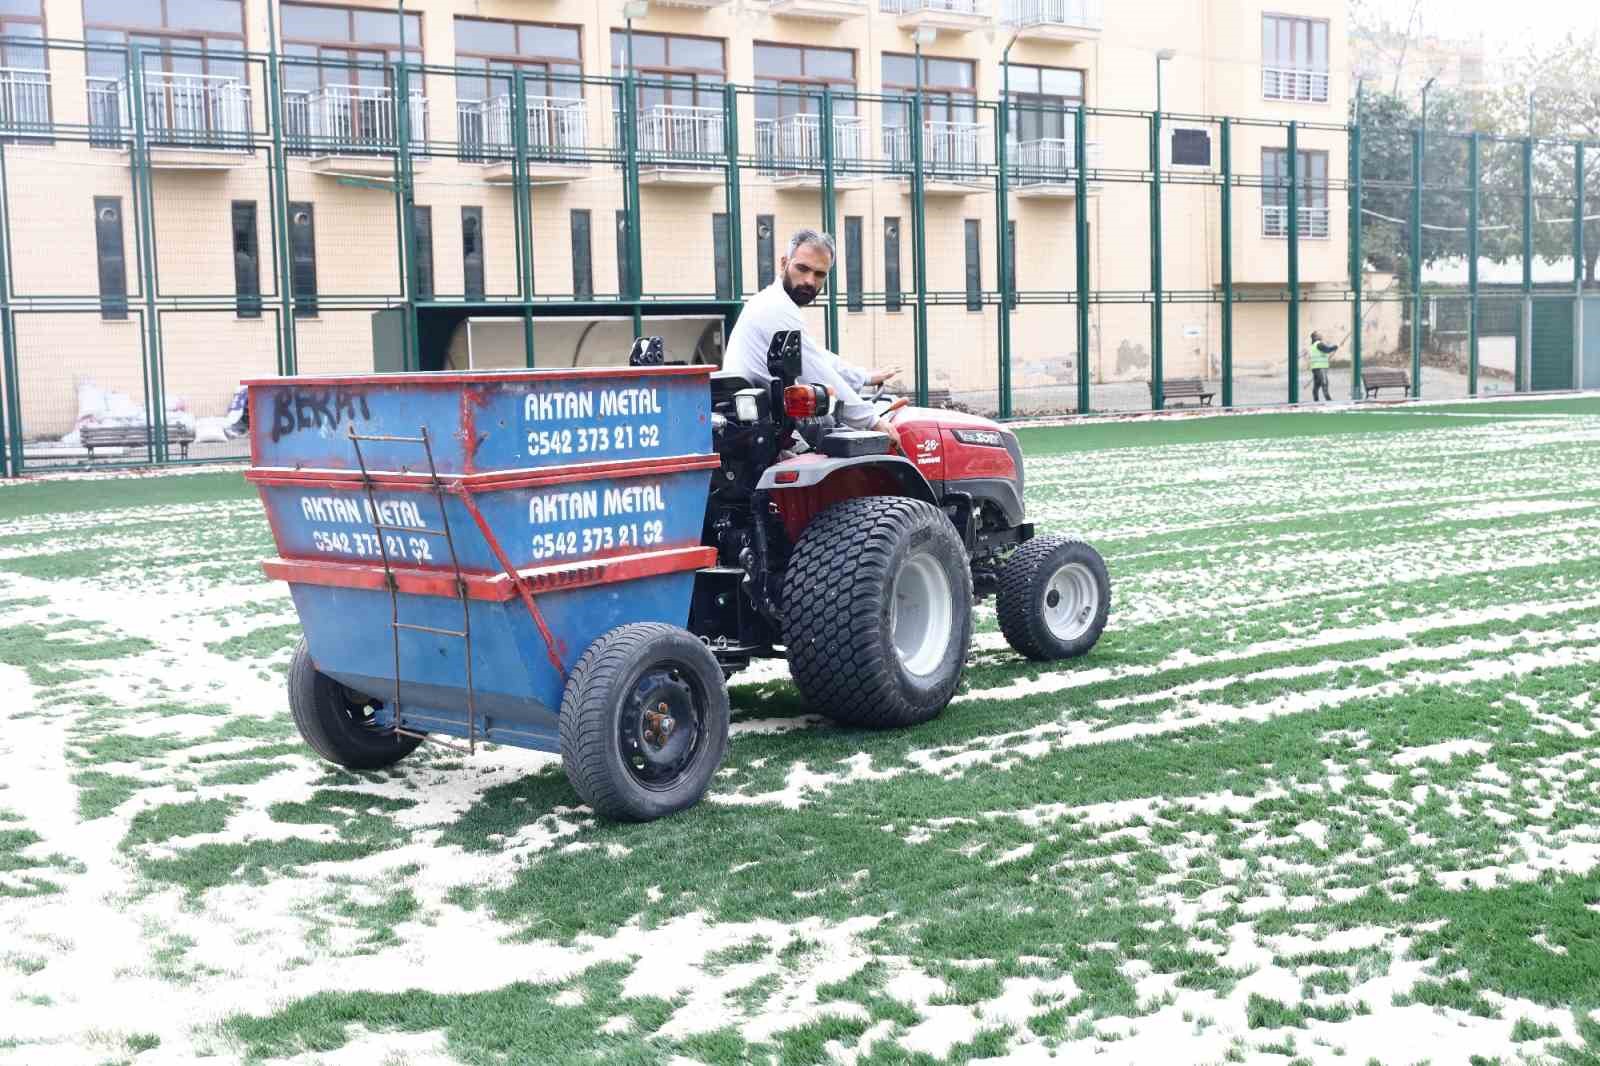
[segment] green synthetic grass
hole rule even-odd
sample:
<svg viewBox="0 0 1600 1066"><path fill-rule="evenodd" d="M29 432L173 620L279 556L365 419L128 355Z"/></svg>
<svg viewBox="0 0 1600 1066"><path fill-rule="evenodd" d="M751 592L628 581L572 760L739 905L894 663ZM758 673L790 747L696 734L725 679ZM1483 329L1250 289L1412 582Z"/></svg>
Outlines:
<svg viewBox="0 0 1600 1066"><path fill-rule="evenodd" d="M176 476L139 476L96 480L51 479L0 485L0 522L23 517L137 507L211 503L254 498L255 491L236 470Z"/></svg>
<svg viewBox="0 0 1600 1066"><path fill-rule="evenodd" d="M842 1048L869 1066L995 1061L1022 1054L1086 1061L1167 1026L1195 1061L1330 1062L1356 1034L1367 1043L1397 1008L1432 1011L1471 1036L1476 1061L1600 1062L1600 872L1582 865L1600 815L1596 636L1600 628L1600 475L1591 460L1600 399L1568 399L1026 428L1030 517L1044 530L1079 533L1105 552L1114 580L1111 628L1090 656L1069 664L1031 664L1003 649L988 611L957 702L933 723L878 733L818 723L787 681L732 683L734 723L788 721L784 732L738 732L705 803L650 826L595 823L556 764L486 750L478 761L424 747L389 771L353 773L327 767L294 736L276 686L237 684L299 637L286 600L255 569L272 542L245 489L218 476L80 483L62 514L178 502L196 512L53 532L44 509L10 535L0 489L0 598L20 614L0 632L0 660L24 669L62 752L80 817L136 880L130 910L181 898L187 921L228 921L219 908L293 898L270 950L238 949L274 993L203 1038L180 1024L119 1036L121 1056L348 1054L362 1031L405 1035L460 1062L830 1064ZM171 637L137 644L47 594L58 579L111 574L134 590L228 588L228 603L171 619ZM0 787L0 921L84 868ZM439 929L541 958L574 952L562 978L463 990L424 953ZM234 977L208 967L192 938L152 922L145 965L182 1000ZM349 968L357 955L405 974L399 985L301 994L302 967ZM972 1021L942 1055L910 1050L911 1032L947 1010ZM0 965L23 982L69 947L21 943ZM984 1015L1020 986L1036 988L1009 1025ZM665 950L659 939L701 921L706 930ZM845 966L837 929L857 922ZM715 987L713 1003L690 1009L691 991ZM18 1001L58 1010L23 984ZM684 984L631 986L645 972ZM796 1010L777 1027L748 1026Z"/></svg>

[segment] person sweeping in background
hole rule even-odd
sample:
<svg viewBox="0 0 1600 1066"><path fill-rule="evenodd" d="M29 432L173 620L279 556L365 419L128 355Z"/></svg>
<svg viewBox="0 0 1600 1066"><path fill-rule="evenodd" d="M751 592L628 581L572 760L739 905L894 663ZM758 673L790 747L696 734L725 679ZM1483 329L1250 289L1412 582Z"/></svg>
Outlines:
<svg viewBox="0 0 1600 1066"><path fill-rule="evenodd" d="M1329 370L1331 354L1338 350L1338 345L1325 343L1319 331L1313 331L1310 340L1309 364L1313 374L1313 400L1325 399L1331 401L1331 391L1329 387Z"/></svg>

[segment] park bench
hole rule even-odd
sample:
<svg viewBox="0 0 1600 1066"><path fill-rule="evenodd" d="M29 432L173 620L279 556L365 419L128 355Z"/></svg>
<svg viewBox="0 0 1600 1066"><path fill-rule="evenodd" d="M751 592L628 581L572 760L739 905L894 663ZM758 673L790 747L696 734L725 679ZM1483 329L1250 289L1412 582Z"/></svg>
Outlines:
<svg viewBox="0 0 1600 1066"><path fill-rule="evenodd" d="M1202 406L1209 406L1215 394L1214 391L1208 391L1201 378L1197 377L1163 379L1161 386L1164 401L1169 402L1175 399L1194 399ZM1153 403L1155 389L1154 382L1149 382Z"/></svg>
<svg viewBox="0 0 1600 1066"><path fill-rule="evenodd" d="M92 460L96 448L147 448L153 435L146 424L109 424L104 425L86 425L80 431L80 441ZM183 459L187 459L188 446L195 440L196 434L192 426L169 424L165 427L168 447L177 446Z"/></svg>
<svg viewBox="0 0 1600 1066"><path fill-rule="evenodd" d="M1401 389L1405 395L1409 395L1411 384L1407 373L1404 369L1372 368L1363 370L1363 383L1368 399L1375 399L1380 389L1393 387Z"/></svg>

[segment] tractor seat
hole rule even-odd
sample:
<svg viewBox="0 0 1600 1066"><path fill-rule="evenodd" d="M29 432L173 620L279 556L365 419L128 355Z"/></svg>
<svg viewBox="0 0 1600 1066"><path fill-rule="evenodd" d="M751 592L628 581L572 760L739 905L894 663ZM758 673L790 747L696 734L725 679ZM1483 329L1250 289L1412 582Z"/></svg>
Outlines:
<svg viewBox="0 0 1600 1066"><path fill-rule="evenodd" d="M737 373L725 371L717 371L710 375L712 401L713 406L731 401L733 396L740 391L756 387L746 379Z"/></svg>

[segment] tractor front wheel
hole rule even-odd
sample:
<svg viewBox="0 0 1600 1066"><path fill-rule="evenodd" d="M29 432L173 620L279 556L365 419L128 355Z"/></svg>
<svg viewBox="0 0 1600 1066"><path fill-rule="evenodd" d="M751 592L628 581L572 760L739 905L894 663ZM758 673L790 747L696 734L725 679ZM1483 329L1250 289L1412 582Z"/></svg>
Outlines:
<svg viewBox="0 0 1600 1066"><path fill-rule="evenodd" d="M945 708L958 686L971 641L973 595L970 568L963 546L947 516L931 504L901 497L862 497L835 504L812 520L800 537L784 575L783 631L791 672L804 698L816 711L841 723L875 728L908 726L933 719Z"/></svg>
<svg viewBox="0 0 1600 1066"><path fill-rule="evenodd" d="M721 667L709 649L688 631L661 623L633 623L608 631L590 646L568 678L560 712L561 753L566 774L577 793L600 816L621 821L648 821L682 811L699 801L728 749L729 705Z"/></svg>
<svg viewBox="0 0 1600 1066"><path fill-rule="evenodd" d="M1009 557L1001 570L996 612L1002 632L1013 649L1031 659L1045 661L1073 658L1087 653L1097 642L1107 621L1110 598L1110 580L1105 561L1095 549L1083 541L1056 536L1040 536L1026 542Z"/></svg>

